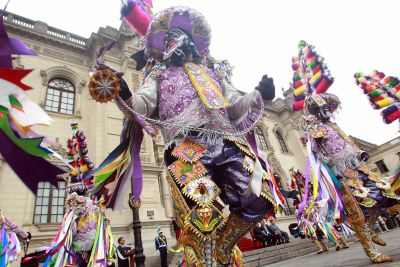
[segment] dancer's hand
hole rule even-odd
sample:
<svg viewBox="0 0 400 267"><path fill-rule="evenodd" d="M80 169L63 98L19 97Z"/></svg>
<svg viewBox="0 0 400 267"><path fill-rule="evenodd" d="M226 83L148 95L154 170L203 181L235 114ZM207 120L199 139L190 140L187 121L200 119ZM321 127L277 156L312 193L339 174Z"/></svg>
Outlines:
<svg viewBox="0 0 400 267"><path fill-rule="evenodd" d="M263 99L266 100L273 100L275 96L275 88L273 80L273 78L269 78L268 75L264 75L259 83L259 84L255 89L259 91L260 91L261 94Z"/></svg>
<svg viewBox="0 0 400 267"><path fill-rule="evenodd" d="M369 153L368 153L364 151L363 151L359 153L359 160L366 162L369 160Z"/></svg>

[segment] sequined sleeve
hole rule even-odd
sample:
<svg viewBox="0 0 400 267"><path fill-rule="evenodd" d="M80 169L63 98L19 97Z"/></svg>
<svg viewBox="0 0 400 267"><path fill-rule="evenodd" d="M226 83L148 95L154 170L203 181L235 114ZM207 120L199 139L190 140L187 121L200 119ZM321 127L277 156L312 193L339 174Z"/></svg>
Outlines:
<svg viewBox="0 0 400 267"><path fill-rule="evenodd" d="M255 90L249 93L243 95L236 89L225 80L221 80L221 85L223 92L224 96L231 105L228 109L229 116L232 121L239 121L250 114L253 108L258 107L261 97L259 92Z"/></svg>
<svg viewBox="0 0 400 267"><path fill-rule="evenodd" d="M152 115L156 111L157 107L157 89L158 83L156 79L148 78L139 90L132 94L132 96L125 101L124 101L130 108L139 113L148 117ZM123 104L116 101L118 108L122 111L126 118L134 119L133 114Z"/></svg>

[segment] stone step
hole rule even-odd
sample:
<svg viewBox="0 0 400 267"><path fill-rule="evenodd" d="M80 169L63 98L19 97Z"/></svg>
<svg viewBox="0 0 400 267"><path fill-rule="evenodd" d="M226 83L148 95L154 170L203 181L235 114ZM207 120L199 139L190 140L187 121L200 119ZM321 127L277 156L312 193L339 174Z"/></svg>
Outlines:
<svg viewBox="0 0 400 267"><path fill-rule="evenodd" d="M244 253L245 259L244 259L246 266L264 266L278 261L295 257L311 253L315 250L313 243L308 239L300 240L302 239L292 239L290 243L250 251Z"/></svg>
<svg viewBox="0 0 400 267"><path fill-rule="evenodd" d="M314 244L308 239L291 239L290 243L268 247L250 251L244 253L244 257L245 266L254 267L263 266L287 259L315 252ZM169 267L175 267L179 257L178 254L173 255L172 260Z"/></svg>

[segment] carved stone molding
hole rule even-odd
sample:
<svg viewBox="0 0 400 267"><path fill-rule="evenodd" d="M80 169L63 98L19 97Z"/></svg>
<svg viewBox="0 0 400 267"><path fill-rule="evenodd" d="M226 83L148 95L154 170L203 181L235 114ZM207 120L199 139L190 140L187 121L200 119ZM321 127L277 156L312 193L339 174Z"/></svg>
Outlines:
<svg viewBox="0 0 400 267"><path fill-rule="evenodd" d="M63 60L69 63L73 63L78 65L82 65L86 66L86 62L84 58L82 57L77 57L67 53L63 53L63 52L47 48L45 48L44 47L43 52L44 55L59 59Z"/></svg>
<svg viewBox="0 0 400 267"><path fill-rule="evenodd" d="M268 161L270 165L274 171L277 170L281 169L281 165L279 161L275 156L273 153L269 153L267 156Z"/></svg>
<svg viewBox="0 0 400 267"><path fill-rule="evenodd" d="M73 70L67 66L65 65L63 66L58 66L43 70L40 71L40 75L42 78L42 85L46 87L47 87L49 81L54 78L59 77L67 79L71 82L72 82L74 86L78 91L80 94L79 90L83 90L81 89L86 85L87 81L81 79L79 75Z"/></svg>
<svg viewBox="0 0 400 267"><path fill-rule="evenodd" d="M81 80L78 85L77 87L77 91L80 95L82 92L83 88L85 88L87 84L87 81L83 80Z"/></svg>

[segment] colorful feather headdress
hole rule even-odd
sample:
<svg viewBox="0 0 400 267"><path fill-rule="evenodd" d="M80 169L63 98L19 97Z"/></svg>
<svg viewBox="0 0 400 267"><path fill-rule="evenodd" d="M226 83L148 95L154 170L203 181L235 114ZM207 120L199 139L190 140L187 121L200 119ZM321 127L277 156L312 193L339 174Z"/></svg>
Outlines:
<svg viewBox="0 0 400 267"><path fill-rule="evenodd" d="M334 80L329 71L326 65L323 58L316 53L314 46L308 44L304 41L300 41L298 46L299 54L292 58L292 68L294 72L292 86L294 90L294 97L295 101L292 106L294 111L299 111L303 109L305 102L306 96L311 95L322 94L326 92L332 84Z"/></svg>
<svg viewBox="0 0 400 267"><path fill-rule="evenodd" d="M374 109L383 109L381 114L385 123L389 124L396 120L400 119L400 82L398 78L391 76L387 76L382 72L374 70L370 75L366 75L360 72L355 74L356 84L361 88L368 98L371 105Z"/></svg>

